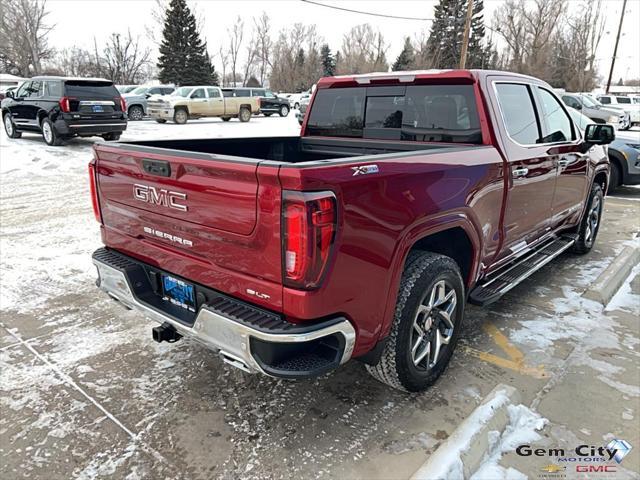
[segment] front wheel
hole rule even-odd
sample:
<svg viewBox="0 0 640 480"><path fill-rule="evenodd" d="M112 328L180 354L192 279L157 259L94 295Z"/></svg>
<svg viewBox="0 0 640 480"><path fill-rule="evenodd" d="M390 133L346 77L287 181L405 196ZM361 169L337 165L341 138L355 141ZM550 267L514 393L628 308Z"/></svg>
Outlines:
<svg viewBox="0 0 640 480"><path fill-rule="evenodd" d="M579 254L584 254L589 252L593 246L598 232L601 220L604 198L603 191L600 185L594 183L591 190L587 204L587 208L585 211L578 230L578 238L573 246L573 252Z"/></svg>
<svg viewBox="0 0 640 480"><path fill-rule="evenodd" d="M244 107L241 107L239 111L239 118L240 122L247 122L250 120L251 116L251 112L248 108Z"/></svg>
<svg viewBox="0 0 640 480"><path fill-rule="evenodd" d="M279 113L280 117L286 117L289 113L289 107L285 105L282 105L280 108Z"/></svg>
<svg viewBox="0 0 640 480"><path fill-rule="evenodd" d="M182 109L179 109L175 111L174 116L174 122L178 124L186 124L188 120L188 114L186 110Z"/></svg>
<svg viewBox="0 0 640 480"><path fill-rule="evenodd" d="M407 260L400 285L393 323L379 363L373 366L367 365L367 369L376 379L397 389L413 392L424 390L435 382L446 368L454 349L462 323L465 300L464 286L458 265L451 258L435 253L417 251L411 253Z"/></svg>
<svg viewBox="0 0 640 480"><path fill-rule="evenodd" d="M64 139L60 137L53 124L48 118L44 118L41 123L41 129L43 138L46 144L50 146L59 146L64 144Z"/></svg>
<svg viewBox="0 0 640 480"><path fill-rule="evenodd" d="M12 118L10 113L6 113L4 116L4 122L5 131L8 137L14 139L22 137L22 133L16 130L15 126L13 123Z"/></svg>

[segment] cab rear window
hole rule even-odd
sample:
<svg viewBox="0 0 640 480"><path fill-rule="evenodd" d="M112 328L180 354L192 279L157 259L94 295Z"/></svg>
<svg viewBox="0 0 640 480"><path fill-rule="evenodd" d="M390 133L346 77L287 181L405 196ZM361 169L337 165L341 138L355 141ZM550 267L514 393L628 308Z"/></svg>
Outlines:
<svg viewBox="0 0 640 480"><path fill-rule="evenodd" d="M96 100L105 99L112 100L120 95L112 82L96 81L73 81L65 81L65 96L83 99L92 99Z"/></svg>
<svg viewBox="0 0 640 480"><path fill-rule="evenodd" d="M317 92L307 125L307 135L431 142L462 143L481 143L482 139L474 91L472 85L417 85L411 86L342 88L322 89Z"/></svg>

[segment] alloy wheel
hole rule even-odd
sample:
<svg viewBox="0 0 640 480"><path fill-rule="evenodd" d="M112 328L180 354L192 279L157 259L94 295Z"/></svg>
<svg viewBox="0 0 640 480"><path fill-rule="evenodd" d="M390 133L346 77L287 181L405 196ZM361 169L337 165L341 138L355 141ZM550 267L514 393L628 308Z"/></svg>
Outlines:
<svg viewBox="0 0 640 480"><path fill-rule="evenodd" d="M418 308L414 319L411 337L411 359L417 368L427 370L433 368L441 357L441 349L450 342L454 331L453 319L455 318L457 303L457 296L454 288L444 280L440 280L434 286Z"/></svg>
<svg viewBox="0 0 640 480"><path fill-rule="evenodd" d="M585 243L590 246L593 242L597 231L600 219L601 209L601 201L598 196L594 196L593 200L588 213L586 229L585 234Z"/></svg>
<svg viewBox="0 0 640 480"><path fill-rule="evenodd" d="M42 125L42 132L45 140L48 144L52 143L53 138L53 134L51 126L48 122L43 122Z"/></svg>
<svg viewBox="0 0 640 480"><path fill-rule="evenodd" d="M5 129L8 136L12 136L14 128L10 114L6 114L4 118Z"/></svg>

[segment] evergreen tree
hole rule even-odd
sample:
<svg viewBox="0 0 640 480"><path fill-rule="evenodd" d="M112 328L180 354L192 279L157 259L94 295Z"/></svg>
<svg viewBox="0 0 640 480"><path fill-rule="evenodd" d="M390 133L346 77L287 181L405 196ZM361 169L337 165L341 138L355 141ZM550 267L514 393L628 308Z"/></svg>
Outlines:
<svg viewBox="0 0 640 480"><path fill-rule="evenodd" d="M409 70L415 67L415 54L413 46L409 37L406 37L403 49L397 58L392 67L392 71L398 71Z"/></svg>
<svg viewBox="0 0 640 480"><path fill-rule="evenodd" d="M159 49L160 53L158 64L160 82L173 83L178 86L187 85L218 84L218 78L206 48L206 44L200 37L195 17L188 7L185 0L172 0L167 8L163 31L163 39Z"/></svg>
<svg viewBox="0 0 640 480"><path fill-rule="evenodd" d="M457 68L459 64L466 19L467 0L440 0L434 11L434 19L427 44L427 48L433 67L442 69ZM491 51L486 48L484 44L485 29L483 15L484 5L482 0L474 0L466 64L466 68L485 68L490 59Z"/></svg>
<svg viewBox="0 0 640 480"><path fill-rule="evenodd" d="M334 76L336 71L336 61L331 52L330 48L328 44L323 44L321 48L321 59L323 71L323 76Z"/></svg>

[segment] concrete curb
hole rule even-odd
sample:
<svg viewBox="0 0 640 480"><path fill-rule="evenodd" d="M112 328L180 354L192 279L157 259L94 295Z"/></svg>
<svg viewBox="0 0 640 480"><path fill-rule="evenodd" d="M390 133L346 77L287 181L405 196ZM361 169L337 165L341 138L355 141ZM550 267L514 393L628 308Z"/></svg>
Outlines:
<svg viewBox="0 0 640 480"><path fill-rule="evenodd" d="M518 391L510 386L498 384L485 398L481 404L463 421L418 470L412 475L411 480L446 480L459 477L459 472L463 472L463 477L468 478L479 468L489 448L489 440L488 433L495 430L501 432L505 429L509 422L507 406L520 404L520 396Z"/></svg>
<svg viewBox="0 0 640 480"><path fill-rule="evenodd" d="M584 292L582 296L587 299L596 301L606 306L627 278L636 264L640 261L640 248L627 246L599 276L593 284Z"/></svg>

